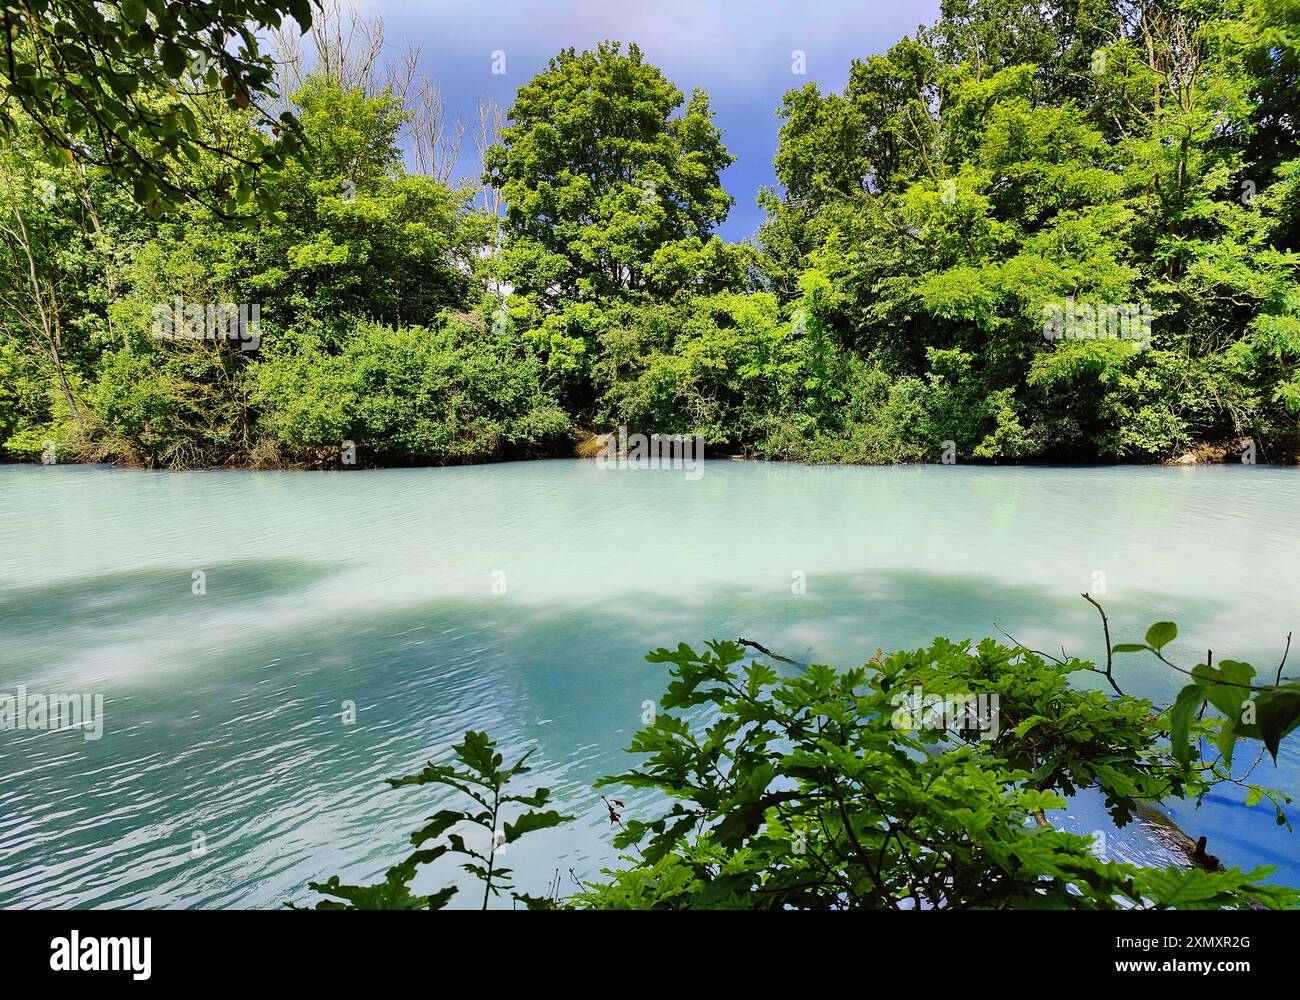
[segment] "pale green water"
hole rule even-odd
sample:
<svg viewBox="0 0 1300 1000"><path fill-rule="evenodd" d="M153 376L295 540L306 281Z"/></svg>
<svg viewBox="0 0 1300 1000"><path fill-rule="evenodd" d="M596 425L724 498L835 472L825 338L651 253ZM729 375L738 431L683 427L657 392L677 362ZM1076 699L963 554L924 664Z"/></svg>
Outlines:
<svg viewBox="0 0 1300 1000"><path fill-rule="evenodd" d="M321 473L152 473L88 467L0 467L0 691L102 692L106 732L96 743L74 732L0 732L0 905L150 905L267 906L305 897L305 882L335 872L367 879L403 855L405 833L437 806L430 790L389 791L380 779L414 770L469 728L486 728L511 748L539 746L539 777L580 820L521 844L511 862L524 889L540 893L556 868L588 876L610 860L608 820L589 783L630 762L621 752L664 677L641 658L653 646L743 635L803 661L859 664L876 650L995 633L995 621L1026 643L1097 655L1097 616L1078 596L1102 571L1116 641L1135 638L1157 618L1180 622L1176 651L1189 666L1205 651L1275 667L1287 631L1300 625L1298 471L1258 467L1059 469L924 467L872 469L710 462L702 479L688 482L680 471L603 470L588 462L554 461L469 468ZM1177 815L1228 864L1281 864L1280 879L1300 884L1300 850L1266 805L1248 811L1229 793ZM1180 678L1135 656L1125 662L1126 689L1169 701ZM1263 763L1255 779L1300 792L1300 757L1291 749L1278 769ZM1111 838L1116 855L1151 860L1162 856L1139 831ZM1071 813L1085 832L1098 825L1095 806L1083 800ZM193 571L205 572L207 595L191 594ZM341 723L344 701L357 703L357 724ZM806 577L806 595L791 593L796 570ZM206 838L206 854L190 851L197 831Z"/></svg>

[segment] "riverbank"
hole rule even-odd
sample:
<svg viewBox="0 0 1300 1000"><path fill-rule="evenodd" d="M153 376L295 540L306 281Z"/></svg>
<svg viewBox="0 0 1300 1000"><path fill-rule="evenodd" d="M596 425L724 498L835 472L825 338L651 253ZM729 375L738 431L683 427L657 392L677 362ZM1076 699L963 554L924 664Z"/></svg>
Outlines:
<svg viewBox="0 0 1300 1000"><path fill-rule="evenodd" d="M287 455L276 449L263 448L220 464L170 466L150 463L115 449L101 447L84 451L60 449L57 444L39 453L17 455L0 453L0 464L62 464L111 465L123 468L168 469L175 471L235 470L258 471L324 471L353 468L366 469L438 468L508 462L573 458L596 460L618 441L617 433L586 433L562 446L546 451L528 449L516 454L468 457L440 463L410 462L377 463L366 459L365 449L347 439L337 448ZM1295 457L1276 459L1261 455L1250 438L1239 438L1224 442L1202 442L1172 457L1148 460L1083 461L1045 457L1022 461L953 457L951 462L914 459L891 461L811 461L806 458L762 455L749 450L703 447L704 457L711 459L770 462L816 466L852 466L875 467L935 464L964 464L985 467L1052 467L1103 468L1128 466L1175 467L1247 464L1293 468L1300 460Z"/></svg>

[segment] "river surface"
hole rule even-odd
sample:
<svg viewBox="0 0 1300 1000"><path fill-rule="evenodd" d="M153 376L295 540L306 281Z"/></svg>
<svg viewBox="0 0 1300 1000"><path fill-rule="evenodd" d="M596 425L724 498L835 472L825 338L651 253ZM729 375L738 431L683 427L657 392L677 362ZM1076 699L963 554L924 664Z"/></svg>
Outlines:
<svg viewBox="0 0 1300 1000"><path fill-rule="evenodd" d="M635 761L623 750L666 678L643 654L656 646L746 636L800 661L858 666L876 651L926 645L934 635L980 638L1003 628L1027 645L1095 658L1102 650L1098 617L1079 592L1101 595L1117 642L1137 640L1153 620L1179 622L1173 653L1190 668L1207 650L1275 671L1288 632L1300 626L1300 470L1260 467L1144 468L810 467L711 460L694 481L680 470L600 469L592 462L563 460L460 468L374 471L157 473L84 466L0 466L0 690L103 695L102 738L79 731L0 730L0 906L270 907L312 900L305 883L339 872L348 881L373 878L406 853L406 835L445 801L435 788L390 789L382 782L442 757L466 729L487 729L510 754L537 748L535 774L578 819L510 847L520 889L543 894L554 873L590 876L615 860L608 817L590 783ZM1268 801L1247 809L1243 790L1231 786L1173 815L1229 866L1278 865L1274 879L1300 885L1300 840L1277 823ZM1122 657L1124 689L1168 703L1182 679L1149 656ZM1171 857L1144 826L1107 831L1109 854L1149 864ZM1253 780L1300 793L1300 757L1292 741L1275 767L1266 757ZM1092 799L1075 800L1064 821L1084 833L1109 827ZM416 886L426 889L458 879L438 863ZM628 816L648 817L656 803L625 795Z"/></svg>

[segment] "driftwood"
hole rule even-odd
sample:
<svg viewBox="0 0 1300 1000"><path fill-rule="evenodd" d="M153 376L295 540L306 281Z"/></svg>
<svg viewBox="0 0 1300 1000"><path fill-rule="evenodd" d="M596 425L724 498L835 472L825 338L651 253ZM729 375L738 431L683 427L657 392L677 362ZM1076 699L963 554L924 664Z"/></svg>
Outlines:
<svg viewBox="0 0 1300 1000"><path fill-rule="evenodd" d="M798 666L798 661L789 658L775 653L756 641L749 640L739 636L736 641L742 645L750 647L760 652L770 658L783 662Z"/></svg>

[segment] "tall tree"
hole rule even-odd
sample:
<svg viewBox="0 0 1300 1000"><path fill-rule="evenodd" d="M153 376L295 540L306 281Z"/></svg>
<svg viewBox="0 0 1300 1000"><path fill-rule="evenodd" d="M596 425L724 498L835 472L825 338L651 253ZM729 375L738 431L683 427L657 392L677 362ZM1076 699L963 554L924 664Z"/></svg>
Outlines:
<svg viewBox="0 0 1300 1000"><path fill-rule="evenodd" d="M707 94L697 89L686 103L681 92L631 44L625 54L618 43L604 42L594 52L566 50L519 90L500 143L487 156L485 182L500 189L507 206L507 239L502 261L504 276L518 291L534 294L549 303L566 299L605 299L673 283L675 258L700 252L733 203L718 176L732 161L713 122Z"/></svg>

